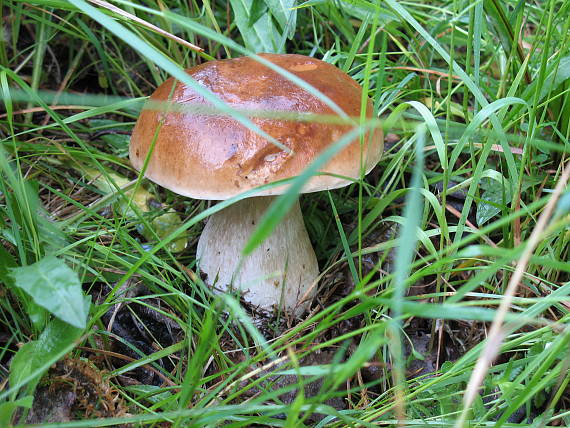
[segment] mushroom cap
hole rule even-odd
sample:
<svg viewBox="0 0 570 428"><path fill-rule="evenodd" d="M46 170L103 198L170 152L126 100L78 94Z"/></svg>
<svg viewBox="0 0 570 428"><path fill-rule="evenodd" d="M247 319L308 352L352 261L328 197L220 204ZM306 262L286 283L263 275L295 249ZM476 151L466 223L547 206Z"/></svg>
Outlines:
<svg viewBox="0 0 570 428"><path fill-rule="evenodd" d="M351 125L268 117L250 117L253 124L292 150L286 152L226 114L213 111L210 103L188 86L169 78L150 97L151 105L145 105L132 133L130 145L130 159L136 169L141 170L148 152L154 142L154 147L145 174L151 180L179 194L198 199L223 200L263 184L299 175L320 153L355 127ZM249 57L207 62L187 70L190 76L230 106L241 111L252 110L267 112L308 113L323 115L338 115L322 101L273 70ZM300 55L259 54L264 58L297 76L326 95L348 115L356 120L360 117L362 90L358 83L340 69L320 60ZM355 138L322 168L321 172L354 178L360 178L361 138ZM378 161L383 151L383 137L381 129L376 129L373 135L365 134L362 155L367 174ZM343 187L352 181L331 175L318 175L310 178L302 192L310 192ZM278 186L259 193L258 195L277 195L286 192L286 186ZM367 118L373 117L372 102L367 99Z"/></svg>

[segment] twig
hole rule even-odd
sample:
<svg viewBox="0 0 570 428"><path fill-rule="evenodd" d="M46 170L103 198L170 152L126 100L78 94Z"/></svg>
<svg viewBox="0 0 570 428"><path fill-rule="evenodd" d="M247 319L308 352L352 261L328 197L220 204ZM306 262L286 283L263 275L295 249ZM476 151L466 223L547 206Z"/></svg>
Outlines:
<svg viewBox="0 0 570 428"><path fill-rule="evenodd" d="M456 209L452 206L448 204L446 204L446 210L448 211L459 219L460 217L461 219L461 213ZM490 238L485 235L481 235L481 238L489 245L496 248L497 246ZM479 229L473 224L468 220L466 220L466 225L472 229L477 233L479 232Z"/></svg>
<svg viewBox="0 0 570 428"><path fill-rule="evenodd" d="M116 13L135 22L136 22L153 31L187 47L197 52L201 52L205 51L202 48L195 45L160 28L140 18L117 7L103 0L88 0L88 1L106 9Z"/></svg>
<svg viewBox="0 0 570 428"><path fill-rule="evenodd" d="M223 389L219 394L220 396L230 391L235 385L247 380L273 367L286 361L290 357L286 356L279 357L275 360L268 363L263 366L253 370L242 376L238 379L232 382Z"/></svg>
<svg viewBox="0 0 570 428"><path fill-rule="evenodd" d="M90 348L90 347L79 346L75 348L77 349L98 354L102 354L106 356L112 357L126 361L130 362L134 362L139 361L134 358L118 353L110 351L99 349ZM149 364L144 364L139 367L144 368L152 372L163 380L167 384L170 386L177 386L177 384L171 380L158 370L153 367Z"/></svg>

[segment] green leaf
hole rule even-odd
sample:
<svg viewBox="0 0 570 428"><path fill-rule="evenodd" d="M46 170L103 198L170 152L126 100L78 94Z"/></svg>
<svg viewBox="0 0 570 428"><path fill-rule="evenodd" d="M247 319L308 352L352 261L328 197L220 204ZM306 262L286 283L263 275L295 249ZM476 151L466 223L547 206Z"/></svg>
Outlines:
<svg viewBox="0 0 570 428"><path fill-rule="evenodd" d="M251 28L262 16L267 13L267 6L263 0L253 0L252 6L251 6L249 19L248 24Z"/></svg>
<svg viewBox="0 0 570 428"><path fill-rule="evenodd" d="M154 218L149 222L144 221L137 226L138 231L150 242L156 241L157 237L160 241L181 226L183 222L179 215L173 211L169 211ZM151 202L155 197L141 185L133 189L125 190L125 198L121 199L117 205L119 213L127 217L137 217L137 211L145 213L150 211ZM99 170L92 168L83 168L83 171L89 180L100 190L107 195L112 195L116 193L118 188L127 188L130 182L127 178L113 171L105 169ZM167 245L168 250L172 252L181 252L186 248L188 240L186 234L181 234L178 238Z"/></svg>
<svg viewBox="0 0 570 428"><path fill-rule="evenodd" d="M16 262L14 258L4 247L0 245L0 282L3 282L5 284L11 284L12 280L9 276L9 269L14 268L17 266Z"/></svg>
<svg viewBox="0 0 570 428"><path fill-rule="evenodd" d="M151 224L154 228L154 233L161 239L165 238L180 227L183 223L179 215L176 212L171 211L159 216L152 220ZM180 253L188 246L188 239L186 234L181 234L178 238L172 241L167 247L169 251L176 253ZM149 241L153 238L152 234L148 230L144 229L143 234Z"/></svg>
<svg viewBox="0 0 570 428"><path fill-rule="evenodd" d="M16 287L20 288L30 295L36 304L46 309L58 318L77 328L85 328L90 302L90 298L83 295L80 281L76 273L66 265L64 261L53 256L48 256L38 262L28 266L11 269L11 275L15 282Z"/></svg>
<svg viewBox="0 0 570 428"><path fill-rule="evenodd" d="M89 121L94 131L102 133L97 137L101 140L106 143L113 153L122 158L128 157L129 151L130 132L128 132L130 128L130 124L128 124L108 119L93 119Z"/></svg>
<svg viewBox="0 0 570 428"><path fill-rule="evenodd" d="M501 182L489 179L486 188L481 197L481 201L477 205L476 219L478 226L482 225L501 212L501 208L510 202L510 189L508 186L504 186Z"/></svg>
<svg viewBox="0 0 570 428"><path fill-rule="evenodd" d="M288 39L293 39L295 33L297 17L297 11L295 7L296 0L265 0L273 16L280 26L283 33Z"/></svg>
<svg viewBox="0 0 570 428"><path fill-rule="evenodd" d="M520 63L522 63L524 59L523 53L516 43L515 36L515 32L512 23L516 21L516 17L512 16L509 17L501 1L495 0L484 0L483 3L487 18L490 24L490 27L499 39L501 44L507 55L510 55L512 49L515 49ZM520 13L522 10L518 7L515 13Z"/></svg>
<svg viewBox="0 0 570 428"><path fill-rule="evenodd" d="M279 34L271 18L271 14L265 14L257 19L253 15L257 13L254 0L230 0L231 5L235 16L235 22L243 38L245 46L250 50L257 53L262 52L275 52L278 50L276 40L279 40Z"/></svg>
<svg viewBox="0 0 570 428"><path fill-rule="evenodd" d="M33 401L33 396L29 395L21 398L14 401L5 402L0 405L0 426L11 426L10 424L15 410L19 407L31 408Z"/></svg>
<svg viewBox="0 0 570 428"><path fill-rule="evenodd" d="M10 365L10 385L18 385L22 382L41 366L41 362L37 358L39 353L37 347L38 341L32 341L23 345L18 351L13 358ZM39 375L38 378L31 384L33 389L41 377Z"/></svg>
<svg viewBox="0 0 570 428"><path fill-rule="evenodd" d="M539 101L543 101L550 91L552 91L564 82L570 78L570 56L567 56L560 59L559 63L553 62L548 71L548 74L545 79L538 98ZM532 92L538 83L535 79L525 92Z"/></svg>
<svg viewBox="0 0 570 428"><path fill-rule="evenodd" d="M58 360L70 345L81 335L83 330L79 329L59 320L53 319L49 324L37 340L26 343L21 347L11 361L9 377L10 387L19 389L27 383L27 392L32 393L40 379L50 366Z"/></svg>

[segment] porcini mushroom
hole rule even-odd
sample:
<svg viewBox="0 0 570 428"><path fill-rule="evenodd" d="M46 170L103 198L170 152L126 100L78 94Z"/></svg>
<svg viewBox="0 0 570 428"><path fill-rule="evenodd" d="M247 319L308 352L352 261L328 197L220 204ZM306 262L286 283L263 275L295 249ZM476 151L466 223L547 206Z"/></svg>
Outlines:
<svg viewBox="0 0 570 428"><path fill-rule="evenodd" d="M130 159L136 169L141 170L149 150L154 146L145 173L146 177L179 194L198 199L223 200L264 184L299 175L322 151L352 129L351 125L252 116L251 121L290 150L284 150L228 115L197 112L196 107L210 105L190 87L170 78L157 88L149 100L190 108L186 111L179 108L170 111L149 107L144 108L133 131L130 146ZM286 190L285 185L260 191L255 197L242 200L210 217L198 242L197 255L200 270L207 275L207 282L222 290L236 289L241 291L245 300L265 311L278 307L298 315L306 309L309 299L300 300L313 294L311 287L318 275L318 264L305 227L298 202L266 240L238 266L241 251L273 198ZM333 109L323 101L268 67L249 57L207 62L188 70L190 76L230 106L240 111L249 110L272 112L311 113L325 115L335 114ZM349 116L359 120L361 109L362 88L351 77L331 64L301 55L259 54L263 58L295 75L325 95ZM361 172L361 154L365 164L363 168L367 174L380 158L383 148L382 130L376 130L371 138L365 137L363 147L358 137L336 155L321 171L333 174L312 176L302 191L311 192L342 187L350 183L345 177L358 178ZM371 118L373 111L372 104L368 99L366 117Z"/></svg>

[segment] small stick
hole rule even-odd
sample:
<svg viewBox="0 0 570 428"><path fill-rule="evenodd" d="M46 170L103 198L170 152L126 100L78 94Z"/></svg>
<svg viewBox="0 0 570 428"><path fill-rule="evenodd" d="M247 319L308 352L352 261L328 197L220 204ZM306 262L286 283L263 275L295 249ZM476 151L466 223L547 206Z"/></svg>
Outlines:
<svg viewBox="0 0 570 428"><path fill-rule="evenodd" d="M183 45L194 51L201 53L204 51L202 48L195 45L160 28L140 18L117 7L103 0L87 0L92 3L114 12L122 16L140 24L157 33L162 35Z"/></svg>

